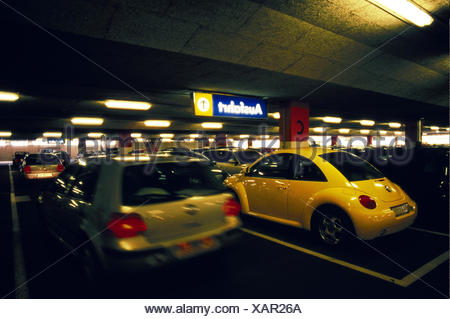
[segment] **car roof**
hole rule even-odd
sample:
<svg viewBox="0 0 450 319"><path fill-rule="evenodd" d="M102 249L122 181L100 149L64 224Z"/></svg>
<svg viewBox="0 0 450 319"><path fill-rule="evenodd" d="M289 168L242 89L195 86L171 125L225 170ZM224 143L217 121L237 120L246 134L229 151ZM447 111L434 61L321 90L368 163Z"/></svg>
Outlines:
<svg viewBox="0 0 450 319"><path fill-rule="evenodd" d="M86 158L79 161L89 164L114 163L122 165L131 165L151 163L176 163L185 162L183 163L192 162L209 162L206 158L204 159L195 157L179 155L173 155L166 153L155 153L157 154L147 155L149 154L141 155L138 154L130 156L105 156L107 155Z"/></svg>

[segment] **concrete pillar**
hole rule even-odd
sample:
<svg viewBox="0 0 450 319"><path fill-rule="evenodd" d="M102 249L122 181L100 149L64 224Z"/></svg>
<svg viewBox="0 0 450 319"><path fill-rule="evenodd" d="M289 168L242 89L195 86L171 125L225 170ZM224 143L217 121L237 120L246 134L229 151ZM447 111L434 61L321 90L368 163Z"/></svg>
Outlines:
<svg viewBox="0 0 450 319"><path fill-rule="evenodd" d="M419 146L420 147L422 143L422 131L423 129L422 120L410 120L405 123L406 124L405 131L406 142L406 146L415 147Z"/></svg>
<svg viewBox="0 0 450 319"><path fill-rule="evenodd" d="M289 101L282 106L279 131L280 137L280 148L291 148L304 147L309 145L308 141L309 135L309 108L308 104L295 101Z"/></svg>

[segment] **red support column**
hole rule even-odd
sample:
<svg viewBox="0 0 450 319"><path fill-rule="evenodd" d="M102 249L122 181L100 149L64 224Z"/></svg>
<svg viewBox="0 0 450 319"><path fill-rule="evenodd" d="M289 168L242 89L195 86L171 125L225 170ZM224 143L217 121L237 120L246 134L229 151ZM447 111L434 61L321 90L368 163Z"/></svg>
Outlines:
<svg viewBox="0 0 450 319"><path fill-rule="evenodd" d="M279 133L280 133L280 148L292 148L308 146L309 130L309 108L308 104L295 101L291 101L282 108L281 113Z"/></svg>
<svg viewBox="0 0 450 319"><path fill-rule="evenodd" d="M216 136L216 147L225 147L227 146L226 135L225 133L217 133Z"/></svg>
<svg viewBox="0 0 450 319"><path fill-rule="evenodd" d="M373 146L372 145L373 137L372 135L368 135L367 138L367 147Z"/></svg>
<svg viewBox="0 0 450 319"><path fill-rule="evenodd" d="M331 138L331 146L336 146L337 144L338 137L337 135L333 135Z"/></svg>

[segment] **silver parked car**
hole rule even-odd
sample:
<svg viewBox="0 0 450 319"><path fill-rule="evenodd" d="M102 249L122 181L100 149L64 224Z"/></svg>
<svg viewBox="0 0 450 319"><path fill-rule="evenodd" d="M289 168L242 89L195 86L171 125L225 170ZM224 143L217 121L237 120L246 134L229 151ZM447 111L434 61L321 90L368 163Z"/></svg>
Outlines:
<svg viewBox="0 0 450 319"><path fill-rule="evenodd" d="M263 155L257 151L253 150L236 149L222 148L219 149L211 149L203 152L203 155L210 159L211 161L215 162L218 168L226 172L231 175L239 173L244 168L255 161Z"/></svg>
<svg viewBox="0 0 450 319"><path fill-rule="evenodd" d="M82 161L69 165L49 189L41 193L38 199L40 206L41 217L50 233L71 248L81 258L83 267L87 275L97 274L100 270L133 272L139 270L143 270L217 250L238 239L240 235L240 207L222 183L223 177L222 172L216 168L211 168L207 161L187 157L182 161L178 155L176 162L170 155L149 157L101 158Z"/></svg>

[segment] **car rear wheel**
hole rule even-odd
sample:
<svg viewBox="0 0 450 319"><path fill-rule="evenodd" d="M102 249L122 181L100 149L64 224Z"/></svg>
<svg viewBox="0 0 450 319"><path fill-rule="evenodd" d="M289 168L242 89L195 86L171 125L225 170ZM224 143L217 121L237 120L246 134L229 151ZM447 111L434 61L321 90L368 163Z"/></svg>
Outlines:
<svg viewBox="0 0 450 319"><path fill-rule="evenodd" d="M315 231L318 238L323 242L329 245L334 246L340 246L348 242L353 238L352 234L354 233L352 224L350 220L346 215L346 214L335 209L331 210L327 210L318 212L315 213L320 214L316 217L315 226Z"/></svg>

